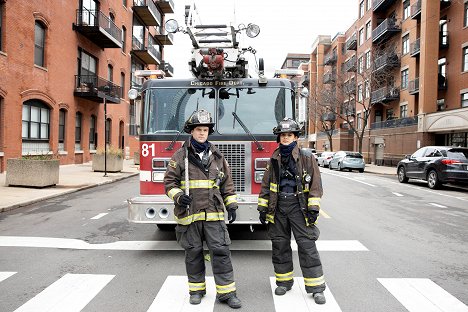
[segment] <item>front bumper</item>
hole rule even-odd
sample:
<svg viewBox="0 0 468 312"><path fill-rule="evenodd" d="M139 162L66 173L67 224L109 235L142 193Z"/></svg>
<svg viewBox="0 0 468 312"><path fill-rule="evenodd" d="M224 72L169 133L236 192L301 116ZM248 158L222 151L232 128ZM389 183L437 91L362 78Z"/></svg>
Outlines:
<svg viewBox="0 0 468 312"><path fill-rule="evenodd" d="M127 200L128 204L128 221L134 223L172 224L177 224L174 220L174 206L173 201L169 199L166 195L142 195ZM260 224L259 219L259 214L257 210L258 200L258 195L239 195L237 199L239 207L237 211L235 224ZM227 213L225 213L225 217L227 218Z"/></svg>

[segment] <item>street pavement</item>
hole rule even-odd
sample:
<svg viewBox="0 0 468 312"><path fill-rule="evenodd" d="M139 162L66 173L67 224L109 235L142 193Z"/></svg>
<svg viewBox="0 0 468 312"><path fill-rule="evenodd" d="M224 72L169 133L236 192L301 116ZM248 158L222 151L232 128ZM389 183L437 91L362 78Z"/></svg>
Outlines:
<svg viewBox="0 0 468 312"><path fill-rule="evenodd" d="M134 164L133 159L124 160L123 171L116 173L108 173L105 178L103 172L94 172L92 169L92 162L81 164L64 165L60 166L59 179L59 184L53 187L37 188L17 187L5 186L6 172L0 174L0 213L47 199L103 184L110 183L139 174L139 166ZM365 170L368 173L372 173L390 175L396 175L396 168L367 164Z"/></svg>

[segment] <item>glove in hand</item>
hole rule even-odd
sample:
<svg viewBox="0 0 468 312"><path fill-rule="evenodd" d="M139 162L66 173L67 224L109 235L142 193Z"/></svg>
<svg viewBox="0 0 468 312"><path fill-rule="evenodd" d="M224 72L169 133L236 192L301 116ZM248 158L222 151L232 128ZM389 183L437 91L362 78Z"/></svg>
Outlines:
<svg viewBox="0 0 468 312"><path fill-rule="evenodd" d="M233 223L236 219L236 209L232 209L232 208L227 210L228 214L228 218L229 224Z"/></svg>
<svg viewBox="0 0 468 312"><path fill-rule="evenodd" d="M262 224L265 225L267 224L266 215L266 211L263 211L259 212L259 219Z"/></svg>
<svg viewBox="0 0 468 312"><path fill-rule="evenodd" d="M309 224L314 224L316 222L319 215L319 211L311 210L313 211L307 211L306 214L307 219Z"/></svg>
<svg viewBox="0 0 468 312"><path fill-rule="evenodd" d="M182 206L185 207L187 207L192 202L192 198L189 196L185 194L183 194L177 199L177 203Z"/></svg>

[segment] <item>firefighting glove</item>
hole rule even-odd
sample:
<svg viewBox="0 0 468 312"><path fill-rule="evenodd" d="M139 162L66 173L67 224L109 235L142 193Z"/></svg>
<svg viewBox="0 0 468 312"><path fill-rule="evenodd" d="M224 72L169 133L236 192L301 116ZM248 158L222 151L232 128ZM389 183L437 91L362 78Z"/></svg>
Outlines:
<svg viewBox="0 0 468 312"><path fill-rule="evenodd" d="M306 217L309 224L314 224L316 222L319 215L319 211L313 210L311 210L306 212Z"/></svg>
<svg viewBox="0 0 468 312"><path fill-rule="evenodd" d="M228 218L229 224L233 223L236 219L236 211L237 207L235 207L233 208L227 209L228 214Z"/></svg>
<svg viewBox="0 0 468 312"><path fill-rule="evenodd" d="M189 196L185 194L183 194L177 198L177 204L183 207L187 207L192 202L192 198Z"/></svg>
<svg viewBox="0 0 468 312"><path fill-rule="evenodd" d="M259 219L262 224L265 225L267 224L266 215L266 211L260 211L259 214Z"/></svg>

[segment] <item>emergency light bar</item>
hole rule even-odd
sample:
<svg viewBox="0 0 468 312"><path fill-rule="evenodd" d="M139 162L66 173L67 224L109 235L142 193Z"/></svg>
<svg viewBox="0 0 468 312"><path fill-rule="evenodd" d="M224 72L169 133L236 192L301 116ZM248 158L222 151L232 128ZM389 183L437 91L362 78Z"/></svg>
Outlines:
<svg viewBox="0 0 468 312"><path fill-rule="evenodd" d="M133 74L137 77L141 77L153 79L161 79L165 77L165 72L161 70L136 70Z"/></svg>

